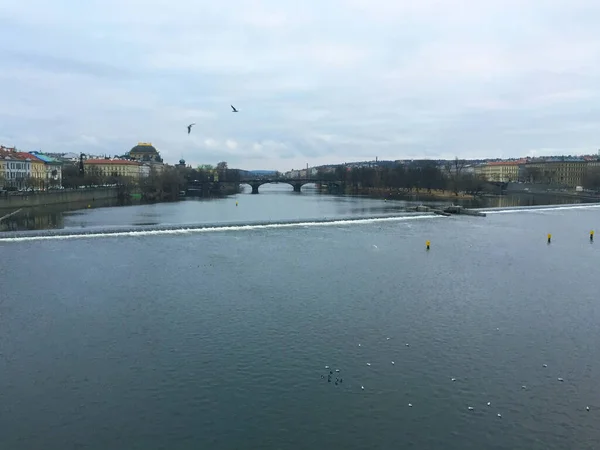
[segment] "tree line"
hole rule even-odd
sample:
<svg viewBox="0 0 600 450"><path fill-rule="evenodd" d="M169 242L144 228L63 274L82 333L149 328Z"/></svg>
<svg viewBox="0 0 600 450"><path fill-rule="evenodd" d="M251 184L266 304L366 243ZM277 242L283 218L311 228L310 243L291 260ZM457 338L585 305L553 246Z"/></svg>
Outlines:
<svg viewBox="0 0 600 450"><path fill-rule="evenodd" d="M119 175L118 173L106 174L96 167L92 166L86 166L82 174L77 164L67 164L62 167L62 184L65 189L73 189L83 187L116 186L119 190L119 197L123 199L129 198L131 193L136 192L141 194L142 199L151 201L168 200L177 200L180 190L185 189L185 179L180 170L172 166L162 166L159 171L152 165L147 176L139 177L130 177Z"/></svg>
<svg viewBox="0 0 600 450"><path fill-rule="evenodd" d="M434 190L450 191L457 195L462 192L474 194L482 192L486 187L486 183L484 179L466 171L466 161L457 158L440 167L436 162L429 160L417 160L407 164L399 164L393 167L356 167L349 170L347 166L343 165L335 167L334 171L318 169L317 178L325 180L342 182L354 188L391 188L410 192L424 190L430 192Z"/></svg>
<svg viewBox="0 0 600 450"><path fill-rule="evenodd" d="M223 161L214 166L209 164L200 165L195 168L182 168L182 172L188 184L217 182L215 181L238 183L241 179L240 171L237 169L229 169L227 162Z"/></svg>
<svg viewBox="0 0 600 450"><path fill-rule="evenodd" d="M202 165L195 168L163 165L159 170L151 165L149 175L135 178L121 176L116 173L110 174L105 174L99 168L92 166L84 166L83 174L78 164L67 164L63 166L62 175L62 184L64 188L69 189L91 186L118 186L121 197L126 198L131 192L139 192L144 200L152 201L175 200L179 197L181 191L186 191L189 185L216 182L216 181L238 183L240 179L239 170L229 169L226 162L220 162L216 166L208 165Z"/></svg>
<svg viewBox="0 0 600 450"><path fill-rule="evenodd" d="M317 178L332 181L341 181L355 188L392 188L406 191L435 190L450 191L457 195L461 192L475 195L487 191L496 191L496 187L492 186L484 177L465 170L468 162L457 158L440 166L436 162L428 160L419 160L406 164L399 164L394 167L367 167L349 168L343 165L335 167L334 171L323 169L318 169ZM525 167L519 181L531 183L541 183L554 184L558 183L556 171L537 167ZM582 177L581 184L586 189L600 191L600 166L586 167Z"/></svg>
<svg viewBox="0 0 600 450"><path fill-rule="evenodd" d="M38 178L31 176L9 180L2 174L0 174L0 189L4 187L8 190L15 190L19 189L34 190L53 188L60 185L60 180L53 178L47 180ZM57 177L59 171L55 170L50 174L54 177Z"/></svg>

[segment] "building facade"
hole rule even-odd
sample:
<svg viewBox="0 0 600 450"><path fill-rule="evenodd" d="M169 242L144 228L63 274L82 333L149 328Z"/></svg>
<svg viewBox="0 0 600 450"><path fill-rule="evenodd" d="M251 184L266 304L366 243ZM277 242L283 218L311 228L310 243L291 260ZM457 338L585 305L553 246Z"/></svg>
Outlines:
<svg viewBox="0 0 600 450"><path fill-rule="evenodd" d="M31 155L17 151L13 148L0 147L0 159L2 162L2 166L1 171L4 187L9 187L21 189L27 187L28 182L31 177L31 173L32 159Z"/></svg>
<svg viewBox="0 0 600 450"><path fill-rule="evenodd" d="M60 186L62 183L62 169L63 163L57 159L36 151L28 152L33 155L37 161L41 162L42 168L39 169L32 167L32 172L36 169L40 176L34 176L39 179L43 186Z"/></svg>
<svg viewBox="0 0 600 450"><path fill-rule="evenodd" d="M151 166L150 164L142 163L139 166L139 171L138 178L142 178L147 177L150 175L151 171Z"/></svg>
<svg viewBox="0 0 600 450"><path fill-rule="evenodd" d="M526 161L522 160L517 161L496 161L477 166L472 169L474 174L483 177L486 181L495 182L500 182L504 183L509 182L515 182L519 180L519 167Z"/></svg>
<svg viewBox="0 0 600 450"><path fill-rule="evenodd" d="M31 160L31 178L37 183L43 181L45 177L45 166L43 161L30 153L22 154L22 156Z"/></svg>
<svg viewBox="0 0 600 450"><path fill-rule="evenodd" d="M589 167L588 162L582 159L569 159L565 160L529 160L523 165L524 181L535 183L543 183L554 184L567 187L575 187L581 185L587 169Z"/></svg>
<svg viewBox="0 0 600 450"><path fill-rule="evenodd" d="M534 159L530 158L512 161L501 161L491 162L477 166L475 169L476 174L491 182L518 182L551 184L559 186L570 187L580 186L588 169L595 166L597 164L600 168L600 161L596 160L587 160L583 158L566 158L556 158Z"/></svg>
<svg viewBox="0 0 600 450"><path fill-rule="evenodd" d="M151 164L128 160L120 159L88 159L84 161L84 172L89 173L94 173L94 172L100 176L108 178L126 178L133 181L139 181L140 178L148 176L151 170Z"/></svg>

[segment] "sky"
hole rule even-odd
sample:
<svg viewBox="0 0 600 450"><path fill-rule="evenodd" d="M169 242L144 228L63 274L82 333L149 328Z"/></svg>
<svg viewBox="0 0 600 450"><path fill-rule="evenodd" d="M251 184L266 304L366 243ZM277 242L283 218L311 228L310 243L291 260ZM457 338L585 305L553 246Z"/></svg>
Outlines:
<svg viewBox="0 0 600 450"><path fill-rule="evenodd" d="M191 165L228 162L230 168L287 170L317 165L380 159L519 157L552 154L595 154L600 146L600 2L596 0L409 0L306 0L291 2L276 0L52 0L3 0L0 9L0 144L26 150L116 155L125 153L139 142L152 142L167 162L175 163L182 157ZM187 124L196 123L188 136ZM232 114L231 103L240 111Z"/></svg>

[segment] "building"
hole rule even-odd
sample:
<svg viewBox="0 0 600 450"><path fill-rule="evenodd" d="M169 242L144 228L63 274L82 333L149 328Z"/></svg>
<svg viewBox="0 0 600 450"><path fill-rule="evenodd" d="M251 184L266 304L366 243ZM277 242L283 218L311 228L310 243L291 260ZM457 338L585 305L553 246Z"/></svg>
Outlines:
<svg viewBox="0 0 600 450"><path fill-rule="evenodd" d="M55 185L59 187L62 183L62 167L63 163L57 159L36 151L28 152L33 155L37 161L41 162L43 166L43 170L39 171L39 178L37 175L33 175L33 171L39 169L32 167L32 176L40 180L43 185L42 187Z"/></svg>
<svg viewBox="0 0 600 450"><path fill-rule="evenodd" d="M149 176L151 172L151 165L149 164L144 163L140 163L139 168L139 173L138 178L141 179Z"/></svg>
<svg viewBox="0 0 600 450"><path fill-rule="evenodd" d="M10 150L14 150L3 146L0 146L0 189L4 187L7 178L6 177L6 163L7 165L6 155Z"/></svg>
<svg viewBox="0 0 600 450"><path fill-rule="evenodd" d="M523 166L523 171L524 181L535 183L541 183L554 184L569 187L575 187L581 185L588 166L590 163L582 158L564 158L556 159L551 159L537 160L529 159Z"/></svg>
<svg viewBox="0 0 600 450"><path fill-rule="evenodd" d="M513 161L499 161L489 162L482 165L476 166L473 168L473 172L487 181L494 182L500 182L504 183L509 182L515 182L519 180L520 170L520 166L526 161L522 160L517 160Z"/></svg>
<svg viewBox="0 0 600 450"><path fill-rule="evenodd" d="M583 158L573 157L562 157L558 158L541 158L537 159L529 158L517 160L505 161L495 161L486 163L475 167L475 173L490 182L518 182L553 184L568 187L573 187L581 185L584 176L588 167L591 167L594 163Z"/></svg>
<svg viewBox="0 0 600 450"><path fill-rule="evenodd" d="M84 161L84 173L95 173L103 177L127 178L133 180L139 180L142 171L139 167L143 164L137 161L117 159L88 159Z"/></svg>
<svg viewBox="0 0 600 450"><path fill-rule="evenodd" d="M0 147L0 159L2 162L0 171L2 175L4 187L11 187L20 189L28 187L31 177L32 156L30 154L17 151L15 148Z"/></svg>
<svg viewBox="0 0 600 450"><path fill-rule="evenodd" d="M600 167L600 155L598 156L592 156L584 157L588 169L595 169Z"/></svg>
<svg viewBox="0 0 600 450"><path fill-rule="evenodd" d="M133 160L142 161L147 161L162 162L160 155L156 148L150 143L140 142L128 152L128 157Z"/></svg>
<svg viewBox="0 0 600 450"><path fill-rule="evenodd" d="M32 184L34 184L37 189L40 185L45 177L45 166L43 160L39 159L34 155L30 153L19 152L19 155L23 158L31 160L31 172Z"/></svg>
<svg viewBox="0 0 600 450"><path fill-rule="evenodd" d="M475 166L470 164L466 165L465 165L461 171L462 174L467 175L475 175Z"/></svg>
<svg viewBox="0 0 600 450"><path fill-rule="evenodd" d="M46 156L50 157L59 162L64 163L78 163L80 158L80 154L75 153L71 152L65 153L54 153L48 152L43 154L47 155Z"/></svg>
<svg viewBox="0 0 600 450"><path fill-rule="evenodd" d="M151 170L155 171L157 174L161 174L164 170L166 166L163 164L162 160L159 162L153 161L147 162L144 164L148 164Z"/></svg>

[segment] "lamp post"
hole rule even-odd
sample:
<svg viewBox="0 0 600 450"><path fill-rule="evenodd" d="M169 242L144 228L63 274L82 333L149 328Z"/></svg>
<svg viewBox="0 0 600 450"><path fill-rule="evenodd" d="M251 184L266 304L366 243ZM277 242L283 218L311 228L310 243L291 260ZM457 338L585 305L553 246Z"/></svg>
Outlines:
<svg viewBox="0 0 600 450"><path fill-rule="evenodd" d="M84 176L84 168L83 157L85 156L84 153L80 153L79 168L79 172L81 176Z"/></svg>

